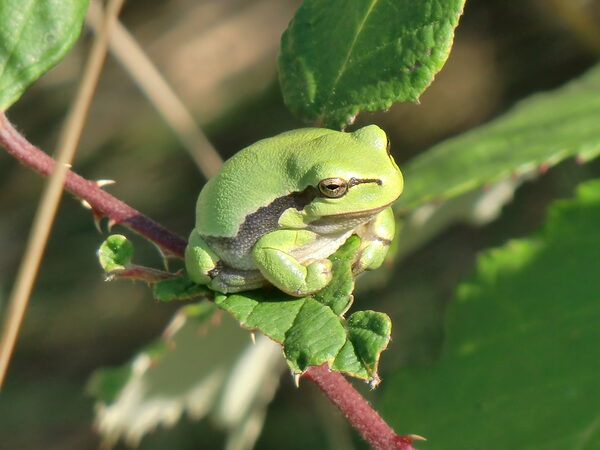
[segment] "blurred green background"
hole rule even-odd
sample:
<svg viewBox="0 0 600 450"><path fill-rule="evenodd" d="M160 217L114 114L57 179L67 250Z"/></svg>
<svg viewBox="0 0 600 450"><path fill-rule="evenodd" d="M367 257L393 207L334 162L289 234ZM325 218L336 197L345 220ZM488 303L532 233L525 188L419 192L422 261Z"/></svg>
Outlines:
<svg viewBox="0 0 600 450"><path fill-rule="evenodd" d="M178 306L155 303L146 285L124 281L105 283L94 253L104 238L96 231L89 212L67 195L62 203L0 401L0 449L95 449L100 441L92 428L93 400L83 392L88 377L97 367L121 364L160 333ZM385 113L361 114L352 129L371 122L381 125L391 138L393 153L400 165L436 142L490 120L527 95L559 86L595 63L600 55L600 3L564 0L482 1L468 1L449 61L418 104L398 104ZM303 125L286 110L277 85L276 60L280 36L299 4L296 0L151 0L127 3L121 17L193 113L224 159L260 138ZM406 366L436 360L442 343L444 311L458 281L472 272L478 251L530 233L542 223L547 206L554 198L570 196L578 182L600 175L600 163L578 165L570 159L520 189L499 220L479 229L456 225L394 267L393 283L357 296L361 308L388 312L394 323L393 342L381 361L382 380ZM204 181L197 168L172 133L121 67L109 56L73 168L88 179L116 179L108 191L184 237L192 229L195 199ZM262 449L289 448L349 449L366 447L311 384L304 381L299 391L285 374L256 447ZM90 32L85 30L81 40L66 60L37 82L9 112L9 117L32 142L51 153L90 45ZM43 179L0 151L0 305L4 310L43 183ZM197 423L184 419L171 431L160 428L142 441L141 449L222 448L224 434L209 421ZM136 261L159 267L161 260L153 247L136 238ZM377 405L378 391L364 393Z"/></svg>

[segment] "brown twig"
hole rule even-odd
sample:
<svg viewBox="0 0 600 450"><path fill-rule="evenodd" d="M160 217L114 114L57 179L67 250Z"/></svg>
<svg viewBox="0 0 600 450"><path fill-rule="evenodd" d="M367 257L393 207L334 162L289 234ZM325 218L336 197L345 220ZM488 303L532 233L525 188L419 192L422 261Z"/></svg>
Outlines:
<svg viewBox="0 0 600 450"><path fill-rule="evenodd" d="M342 412L351 424L375 450L412 450L411 441L422 438L414 435L400 436L394 432L368 403L341 374L330 371L326 366L310 367L303 375L320 387L325 394ZM124 225L158 245L167 254L182 258L185 250L186 241L126 204L101 189L98 183L86 179L69 170L65 182L65 189L90 205L96 215L105 216L113 223ZM55 162L45 153L28 142L9 122L4 114L0 114L0 143L20 162L46 176L52 172Z"/></svg>

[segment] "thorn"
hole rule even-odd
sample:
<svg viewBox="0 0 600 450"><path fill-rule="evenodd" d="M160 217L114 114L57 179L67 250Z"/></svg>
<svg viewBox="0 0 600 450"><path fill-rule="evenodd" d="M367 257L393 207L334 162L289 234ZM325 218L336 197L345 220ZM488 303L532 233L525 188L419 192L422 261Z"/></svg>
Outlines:
<svg viewBox="0 0 600 450"><path fill-rule="evenodd" d="M107 274L104 279L105 282L113 281L115 277L115 275L113 274Z"/></svg>
<svg viewBox="0 0 600 450"><path fill-rule="evenodd" d="M297 387L295 388L299 388L301 375L300 373L294 373L292 374L294 383L294 385Z"/></svg>
<svg viewBox="0 0 600 450"><path fill-rule="evenodd" d="M424 437L419 435L413 434L409 434L404 436L412 441L416 440L421 441L426 441L428 440Z"/></svg>
<svg viewBox="0 0 600 450"><path fill-rule="evenodd" d="M101 221L105 216L101 213L96 210L92 209L92 213L94 224L97 230L101 235L103 232L101 225Z"/></svg>
<svg viewBox="0 0 600 450"><path fill-rule="evenodd" d="M109 232L110 232L113 226L117 224L116 220L112 219L109 219L108 221L107 228Z"/></svg>
<svg viewBox="0 0 600 450"><path fill-rule="evenodd" d="M549 165L548 163L543 163L539 166L538 170L540 174L540 175L544 175L548 170L550 166Z"/></svg>
<svg viewBox="0 0 600 450"><path fill-rule="evenodd" d="M381 380L378 375L374 375L372 379L368 382L369 386L372 390L374 389L380 384Z"/></svg>
<svg viewBox="0 0 600 450"><path fill-rule="evenodd" d="M83 199L81 199L80 202L84 208L89 209L87 210L92 210L92 206L91 205L87 200Z"/></svg>
<svg viewBox="0 0 600 450"><path fill-rule="evenodd" d="M168 257L165 252L158 244L154 243L156 245L154 245L158 252L162 260L163 266L166 271L169 271Z"/></svg>
<svg viewBox="0 0 600 450"><path fill-rule="evenodd" d="M102 188L104 186L112 184L115 184L116 182L115 180L107 179L98 179L100 180L96 180L95 183L98 187Z"/></svg>
<svg viewBox="0 0 600 450"><path fill-rule="evenodd" d="M251 331L253 332L250 332L250 339L251 339L253 344L256 344L256 336L255 332Z"/></svg>
<svg viewBox="0 0 600 450"><path fill-rule="evenodd" d="M72 168L72 164L68 163L64 163L64 165L67 169L71 169Z"/></svg>

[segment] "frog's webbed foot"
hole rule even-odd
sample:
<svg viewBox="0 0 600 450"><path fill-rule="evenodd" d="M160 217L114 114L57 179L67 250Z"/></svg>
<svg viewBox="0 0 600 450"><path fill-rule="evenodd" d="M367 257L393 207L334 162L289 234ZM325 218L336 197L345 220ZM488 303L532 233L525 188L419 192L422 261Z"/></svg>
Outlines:
<svg viewBox="0 0 600 450"><path fill-rule="evenodd" d="M353 273L358 274L366 270L372 270L376 269L382 265L394 235L395 227L395 223L392 209L389 207L379 213L374 219L357 229L356 233L361 239L361 245L358 254L358 258L353 267Z"/></svg>

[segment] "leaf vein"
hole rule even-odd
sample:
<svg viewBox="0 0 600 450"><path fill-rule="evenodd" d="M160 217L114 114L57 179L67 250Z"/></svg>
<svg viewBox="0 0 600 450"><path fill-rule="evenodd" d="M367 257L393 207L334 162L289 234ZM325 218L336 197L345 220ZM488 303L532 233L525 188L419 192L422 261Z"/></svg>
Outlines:
<svg viewBox="0 0 600 450"><path fill-rule="evenodd" d="M358 27L351 43L341 66L332 85L327 99L324 103L324 107L328 105L335 91L337 85L342 76L345 71L351 55L357 42L359 37L362 32L365 25L369 17L379 0L372 0L370 5L363 19L360 23Z"/></svg>
<svg viewBox="0 0 600 450"><path fill-rule="evenodd" d="M20 27L16 33L16 39L12 41L12 46L9 50L8 48L7 57L4 64L0 70L0 79L4 76L7 66L8 68L10 63L17 53L16 50L21 39L21 37L26 27L32 12L33 6L36 0L31 0L27 5L23 16L24 20L21 22Z"/></svg>

